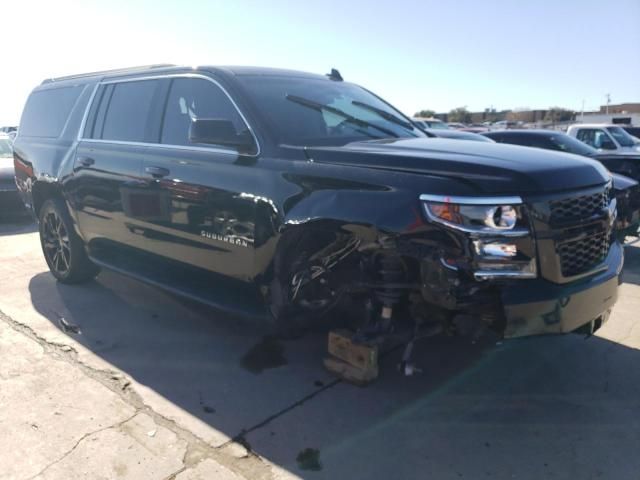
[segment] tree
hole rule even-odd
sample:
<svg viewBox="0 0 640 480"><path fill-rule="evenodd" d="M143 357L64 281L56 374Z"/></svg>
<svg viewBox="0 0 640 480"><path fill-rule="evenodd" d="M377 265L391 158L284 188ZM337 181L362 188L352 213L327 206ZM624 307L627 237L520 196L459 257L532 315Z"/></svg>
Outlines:
<svg viewBox="0 0 640 480"><path fill-rule="evenodd" d="M544 119L545 121L554 123L559 122L564 122L573 120L575 112L559 107L552 107L547 110Z"/></svg>
<svg viewBox="0 0 640 480"><path fill-rule="evenodd" d="M427 110L422 110L414 114L414 117L423 118L433 118L436 114L437 113L433 110L425 109Z"/></svg>
<svg viewBox="0 0 640 480"><path fill-rule="evenodd" d="M459 107L451 110L448 116L448 121L450 122L471 123L471 113L467 110L466 106L462 106L464 107Z"/></svg>

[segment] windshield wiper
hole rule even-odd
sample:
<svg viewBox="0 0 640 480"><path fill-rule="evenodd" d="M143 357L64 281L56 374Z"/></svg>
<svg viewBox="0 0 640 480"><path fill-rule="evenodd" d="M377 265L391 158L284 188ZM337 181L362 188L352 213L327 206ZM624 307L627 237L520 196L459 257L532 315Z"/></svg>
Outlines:
<svg viewBox="0 0 640 480"><path fill-rule="evenodd" d="M399 135L392 131L383 127L378 126L374 124L353 116L337 108L323 104L301 97L293 95L287 95L286 99L307 107L320 111L324 110L344 118L347 122L352 123L361 127L368 127L373 128L390 136L397 138Z"/></svg>
<svg viewBox="0 0 640 480"><path fill-rule="evenodd" d="M384 119L402 127L413 132L414 128L412 124L386 111L373 106L366 103L354 100L351 105L357 106L375 113Z"/></svg>

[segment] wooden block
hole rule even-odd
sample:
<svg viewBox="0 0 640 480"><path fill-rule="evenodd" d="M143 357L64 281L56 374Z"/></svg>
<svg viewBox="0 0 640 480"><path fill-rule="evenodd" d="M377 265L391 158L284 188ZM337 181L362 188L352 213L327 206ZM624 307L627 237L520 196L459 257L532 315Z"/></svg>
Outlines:
<svg viewBox="0 0 640 480"><path fill-rule="evenodd" d="M377 366L364 370L353 366L348 363L333 357L326 357L324 360L325 367L331 372L337 375L348 382L361 386L365 386L375 380L378 376L378 370Z"/></svg>
<svg viewBox="0 0 640 480"><path fill-rule="evenodd" d="M373 345L361 344L352 342L351 337L352 333L347 330L334 330L329 332L328 341L328 352L332 355L355 367L365 371L378 368L378 345Z"/></svg>

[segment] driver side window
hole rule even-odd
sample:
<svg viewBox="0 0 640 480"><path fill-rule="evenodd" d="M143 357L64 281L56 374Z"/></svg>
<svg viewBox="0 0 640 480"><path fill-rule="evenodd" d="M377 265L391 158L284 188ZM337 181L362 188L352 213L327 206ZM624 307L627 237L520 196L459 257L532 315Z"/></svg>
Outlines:
<svg viewBox="0 0 640 480"><path fill-rule="evenodd" d="M161 143L173 145L192 145L189 139L189 130L193 119L215 119L231 121L237 133L245 131L247 127L236 108L224 92L215 84L207 80L199 78L174 78L171 83L165 111L161 137Z"/></svg>
<svg viewBox="0 0 640 480"><path fill-rule="evenodd" d="M603 149L612 150L617 149L615 145L604 130L598 129L580 129L577 135L577 138L587 144L597 149Z"/></svg>
<svg viewBox="0 0 640 480"><path fill-rule="evenodd" d="M617 147L615 145L607 133L603 130L595 130L594 135L594 141L596 148L611 150L613 150Z"/></svg>

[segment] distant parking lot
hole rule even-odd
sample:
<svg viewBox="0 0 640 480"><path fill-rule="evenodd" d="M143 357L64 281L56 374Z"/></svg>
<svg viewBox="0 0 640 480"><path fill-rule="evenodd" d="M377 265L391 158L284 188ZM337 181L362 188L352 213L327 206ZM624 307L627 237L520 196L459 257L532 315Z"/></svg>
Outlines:
<svg viewBox="0 0 640 480"><path fill-rule="evenodd" d="M13 466L5 478L82 478L83 469L123 478L378 478L496 479L587 478L632 479L640 469L640 331L637 327L640 307L640 246L629 247L620 298L610 321L591 339L573 335L509 341L500 345L470 344L463 339L433 338L421 344L415 360L425 372L413 377L401 377L396 370L399 351L383 357L380 381L362 389L336 380L321 367L327 338L317 333L289 342L264 338L245 325L206 308L188 303L137 282L105 271L91 284L75 287L59 285L47 271L33 225L0 225L0 354L4 365L0 371L0 431L11 431L11 438L1 437L0 464ZM39 370L59 367L64 370L52 370L48 379L36 379ZM16 381L33 382L28 393ZM21 355L6 353L19 348Z"/></svg>

